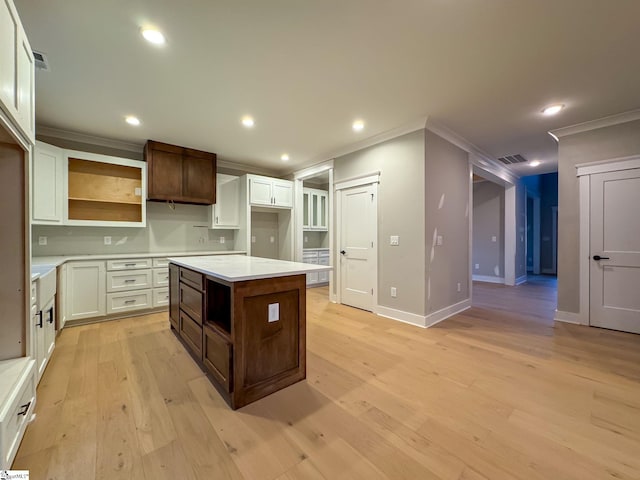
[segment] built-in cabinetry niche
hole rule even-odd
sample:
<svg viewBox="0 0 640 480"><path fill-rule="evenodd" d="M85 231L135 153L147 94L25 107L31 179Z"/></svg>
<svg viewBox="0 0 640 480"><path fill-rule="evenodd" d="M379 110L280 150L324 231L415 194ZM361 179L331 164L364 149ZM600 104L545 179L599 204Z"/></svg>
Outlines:
<svg viewBox="0 0 640 480"><path fill-rule="evenodd" d="M69 157L68 162L68 220L118 221L131 222L142 222L142 169L124 165L85 160Z"/></svg>
<svg viewBox="0 0 640 480"><path fill-rule="evenodd" d="M66 150L37 141L32 163L31 184L32 205L31 214L31 224L68 225L121 226L146 226L146 164L140 161L79 151Z"/></svg>

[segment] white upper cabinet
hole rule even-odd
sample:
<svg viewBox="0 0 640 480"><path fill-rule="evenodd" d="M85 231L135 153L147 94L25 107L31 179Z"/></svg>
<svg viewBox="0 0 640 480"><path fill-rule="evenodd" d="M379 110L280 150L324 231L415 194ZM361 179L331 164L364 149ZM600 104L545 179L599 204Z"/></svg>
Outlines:
<svg viewBox="0 0 640 480"><path fill-rule="evenodd" d="M328 231L328 191L309 188L303 188L303 230Z"/></svg>
<svg viewBox="0 0 640 480"><path fill-rule="evenodd" d="M249 184L250 200L250 205L286 208L293 208L293 184L291 181L255 175L248 175Z"/></svg>
<svg viewBox="0 0 640 480"><path fill-rule="evenodd" d="M8 116L19 129L19 133L31 144L35 143L34 126L34 60L30 45L21 24L12 0L0 0L0 105L4 114Z"/></svg>
<svg viewBox="0 0 640 480"><path fill-rule="evenodd" d="M211 229L239 229L240 190L240 178L236 176L221 174L216 174L216 203L211 208Z"/></svg>
<svg viewBox="0 0 640 480"><path fill-rule="evenodd" d="M41 142L37 142L32 159L32 168L31 172L32 178L32 224L63 224L63 219L64 177L65 171L64 150Z"/></svg>

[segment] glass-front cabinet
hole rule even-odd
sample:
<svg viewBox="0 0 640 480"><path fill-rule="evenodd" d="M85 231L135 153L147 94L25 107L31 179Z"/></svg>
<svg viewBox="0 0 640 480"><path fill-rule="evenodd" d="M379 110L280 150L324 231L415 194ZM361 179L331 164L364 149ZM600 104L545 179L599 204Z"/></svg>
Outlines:
<svg viewBox="0 0 640 480"><path fill-rule="evenodd" d="M304 188L303 193L303 230L324 231L328 231L328 191L309 188Z"/></svg>

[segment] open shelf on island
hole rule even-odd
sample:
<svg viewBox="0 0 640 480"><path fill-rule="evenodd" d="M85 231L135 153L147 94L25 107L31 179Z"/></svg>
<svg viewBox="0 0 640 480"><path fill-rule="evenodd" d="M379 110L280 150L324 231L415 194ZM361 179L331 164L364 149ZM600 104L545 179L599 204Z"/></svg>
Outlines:
<svg viewBox="0 0 640 480"><path fill-rule="evenodd" d="M231 332L231 287L208 278L207 277L206 302L206 323L216 329L224 336L230 338Z"/></svg>

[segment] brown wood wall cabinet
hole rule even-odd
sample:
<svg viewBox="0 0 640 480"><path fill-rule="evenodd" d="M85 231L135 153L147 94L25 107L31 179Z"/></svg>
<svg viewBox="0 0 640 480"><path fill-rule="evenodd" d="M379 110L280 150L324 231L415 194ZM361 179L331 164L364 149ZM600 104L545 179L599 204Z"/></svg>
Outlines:
<svg viewBox="0 0 640 480"><path fill-rule="evenodd" d="M145 145L144 154L147 163L148 181L148 200L171 201L178 203L201 204L211 205L215 203L216 197L216 154L149 140Z"/></svg>
<svg viewBox="0 0 640 480"><path fill-rule="evenodd" d="M223 281L177 265L170 264L170 317L171 327L203 369L231 408L237 409L305 378L306 374L306 282L304 274L273 278L232 282ZM269 321L269 306L278 303L278 319Z"/></svg>

